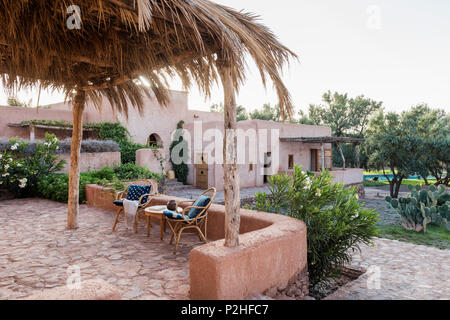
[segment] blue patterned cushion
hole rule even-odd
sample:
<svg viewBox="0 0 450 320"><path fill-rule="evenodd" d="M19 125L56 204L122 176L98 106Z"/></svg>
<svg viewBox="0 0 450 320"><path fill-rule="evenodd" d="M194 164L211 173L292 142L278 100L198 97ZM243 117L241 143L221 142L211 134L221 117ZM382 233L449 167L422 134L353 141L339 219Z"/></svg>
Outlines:
<svg viewBox="0 0 450 320"><path fill-rule="evenodd" d="M127 194L127 200L134 201L139 201L141 197L145 194L150 194L151 192L151 186L130 185ZM148 196L143 198L142 203L146 203L148 200Z"/></svg>
<svg viewBox="0 0 450 320"><path fill-rule="evenodd" d="M174 211L168 210L166 210L162 212L166 217L170 219L183 220L183 215ZM188 216L184 216L184 219L189 219L189 217Z"/></svg>
<svg viewBox="0 0 450 320"><path fill-rule="evenodd" d="M118 206L123 207L123 200L118 200L113 202L114 204L114 205Z"/></svg>
<svg viewBox="0 0 450 320"><path fill-rule="evenodd" d="M197 200L193 205L195 207L200 207L204 208L205 207L210 203L211 200L212 199L206 196L200 196ZM195 219L203 210L204 209L200 209L192 208L189 212L189 219Z"/></svg>

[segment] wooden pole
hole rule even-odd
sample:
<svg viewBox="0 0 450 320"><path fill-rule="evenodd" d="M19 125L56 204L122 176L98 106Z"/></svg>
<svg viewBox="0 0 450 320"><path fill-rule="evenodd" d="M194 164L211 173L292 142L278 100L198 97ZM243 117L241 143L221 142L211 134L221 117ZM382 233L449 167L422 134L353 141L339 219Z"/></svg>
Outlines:
<svg viewBox="0 0 450 320"><path fill-rule="evenodd" d="M225 214L226 218L225 225L225 246L230 247L235 247L239 246L240 216L240 185L237 167L237 154L236 117L236 105L235 90L232 78L231 67L225 63L222 63L219 68L219 72L222 82L224 90L224 129L225 129L223 150L224 164L224 185L225 207Z"/></svg>
<svg viewBox="0 0 450 320"><path fill-rule="evenodd" d="M358 144L356 144L356 151L355 149L356 155L356 167L359 168L361 167L360 158L360 145Z"/></svg>
<svg viewBox="0 0 450 320"><path fill-rule="evenodd" d="M69 184L68 205L68 218L67 229L74 229L78 228L79 198L80 165L80 155L82 136L83 131L82 126L82 117L85 105L86 93L82 90L78 90L74 98L73 115L73 128L71 145L70 164Z"/></svg>
<svg viewBox="0 0 450 320"><path fill-rule="evenodd" d="M325 152L324 145L322 142L321 147L321 167L319 171L321 171L325 170Z"/></svg>
<svg viewBox="0 0 450 320"><path fill-rule="evenodd" d="M30 125L30 142L34 142L35 140L35 127L34 125Z"/></svg>
<svg viewBox="0 0 450 320"><path fill-rule="evenodd" d="M341 145L338 141L336 144L340 154L343 164L343 169L346 169L346 161Z"/></svg>

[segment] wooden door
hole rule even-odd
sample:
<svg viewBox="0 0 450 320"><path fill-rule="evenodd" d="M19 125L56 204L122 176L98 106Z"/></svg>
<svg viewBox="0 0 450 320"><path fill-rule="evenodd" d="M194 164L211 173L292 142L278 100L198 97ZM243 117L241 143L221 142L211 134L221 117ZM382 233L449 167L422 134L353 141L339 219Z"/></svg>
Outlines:
<svg viewBox="0 0 450 320"><path fill-rule="evenodd" d="M209 171L207 154L202 153L198 153L196 157L196 162L195 168L196 166L196 188L203 189L208 189L209 187L209 182L208 177Z"/></svg>

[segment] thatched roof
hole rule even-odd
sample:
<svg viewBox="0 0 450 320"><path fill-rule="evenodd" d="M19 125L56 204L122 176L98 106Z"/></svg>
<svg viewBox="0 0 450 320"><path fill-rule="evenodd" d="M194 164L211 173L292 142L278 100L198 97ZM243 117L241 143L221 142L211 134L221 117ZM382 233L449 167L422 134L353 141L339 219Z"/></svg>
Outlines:
<svg viewBox="0 0 450 320"><path fill-rule="evenodd" d="M282 68L294 54L280 43L271 31L259 23L254 15L240 12L206 0L59 0L45 1L37 0L0 0L0 72L5 88L14 89L39 85L46 89L61 89L70 98L74 90L85 90L90 98L100 106L100 97L105 96L118 111L127 111L128 102L142 110L142 94L148 94L152 91L160 102L165 103L168 98L166 78L179 75L186 89L195 81L207 96L211 87L218 79L216 67L221 63L231 64L236 89L244 82L246 66L245 59L247 53L252 57L260 71L264 84L267 78L272 79L280 100L280 108L284 114L291 115L292 109L290 96L281 79L280 72ZM66 22L74 13L67 13L67 8L74 4L81 9L81 29L69 29ZM150 89L135 82L140 75L150 82Z"/></svg>

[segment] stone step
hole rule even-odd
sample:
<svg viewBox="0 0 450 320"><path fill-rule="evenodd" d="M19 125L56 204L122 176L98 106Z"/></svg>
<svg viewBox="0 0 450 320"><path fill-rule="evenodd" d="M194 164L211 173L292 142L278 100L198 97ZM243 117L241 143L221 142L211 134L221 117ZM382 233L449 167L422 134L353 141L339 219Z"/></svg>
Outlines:
<svg viewBox="0 0 450 320"><path fill-rule="evenodd" d="M165 189L164 187L165 192L173 192L187 190L193 189L194 188L190 185L184 185L184 184L179 182L177 183L172 182L172 183L167 184L166 182L165 187Z"/></svg>
<svg viewBox="0 0 450 320"><path fill-rule="evenodd" d="M176 180L166 180L166 186L174 186L183 185L183 183Z"/></svg>

